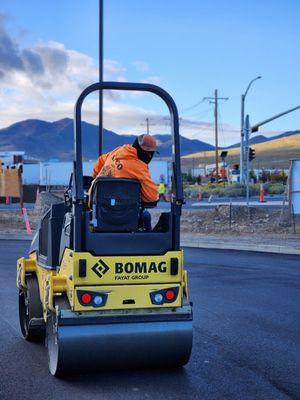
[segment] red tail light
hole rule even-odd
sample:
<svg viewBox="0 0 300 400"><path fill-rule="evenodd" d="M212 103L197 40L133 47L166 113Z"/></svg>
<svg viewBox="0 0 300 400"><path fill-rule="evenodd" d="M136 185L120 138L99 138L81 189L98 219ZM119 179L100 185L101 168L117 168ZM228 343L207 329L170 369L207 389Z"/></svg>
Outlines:
<svg viewBox="0 0 300 400"><path fill-rule="evenodd" d="M150 295L151 300L152 304L158 305L162 305L166 303L173 303L177 299L179 292L179 287L175 287L171 288L163 289L151 292Z"/></svg>
<svg viewBox="0 0 300 400"><path fill-rule="evenodd" d="M77 297L80 304L80 305L85 306L96 308L97 308L105 306L108 298L108 293L106 292L102 292L86 290L79 290L81 289L77 290Z"/></svg>
<svg viewBox="0 0 300 400"><path fill-rule="evenodd" d="M166 291L165 294L165 298L169 301L173 300L175 298L175 294L174 290L170 289Z"/></svg>
<svg viewBox="0 0 300 400"><path fill-rule="evenodd" d="M81 297L81 299L82 303L87 304L91 302L92 298L91 294L89 293L83 293Z"/></svg>

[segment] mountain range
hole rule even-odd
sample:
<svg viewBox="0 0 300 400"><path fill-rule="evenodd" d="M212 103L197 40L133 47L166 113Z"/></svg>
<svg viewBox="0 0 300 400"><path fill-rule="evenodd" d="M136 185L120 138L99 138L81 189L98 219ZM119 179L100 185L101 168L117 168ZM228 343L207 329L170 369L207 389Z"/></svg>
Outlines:
<svg viewBox="0 0 300 400"><path fill-rule="evenodd" d="M51 159L68 160L72 160L74 143L73 134L73 119L66 118L54 122L50 122L34 119L25 120L11 125L6 128L0 129L0 151L16 150L23 151L30 157L44 161ZM98 155L97 143L98 133L98 126L86 122L82 122L82 127L83 155L84 159L96 159ZM116 147L128 143L133 143L136 136L132 135L119 135L115 132L103 129L103 151L106 152L110 151ZM196 139L190 139L180 136L181 152L183 156L193 153L214 150L214 146ZM169 157L171 154L172 143L171 136L167 134L160 134L155 136L159 143L159 157ZM251 144L260 143L299 133L299 131L290 131L270 138L260 135L253 137L250 142ZM238 147L238 143L227 148Z"/></svg>
<svg viewBox="0 0 300 400"><path fill-rule="evenodd" d="M279 139L281 138L288 137L294 135L299 134L300 132L299 130L296 130L292 131L288 131L281 134L276 135L271 137L267 137L263 135L258 135L253 137L249 140L249 144L252 145L266 142ZM228 149L231 148L239 147L240 146L240 142L236 143L227 147Z"/></svg>
<svg viewBox="0 0 300 400"><path fill-rule="evenodd" d="M33 119L22 121L0 130L0 151L15 150L24 151L33 158L44 160L56 158L60 160L72 160L74 143L73 136L73 120L68 118L53 122L49 122ZM83 159L96 159L98 156L97 144L98 136L98 126L86 122L82 122ZM133 142L136 136L132 135L119 135L115 132L103 129L103 151L108 152L121 145ZM215 147L199 140L189 139L181 136L180 141L182 155L188 154L195 151L206 151L214 149ZM167 157L171 155L172 140L170 135L154 135L159 143L158 149L160 157Z"/></svg>

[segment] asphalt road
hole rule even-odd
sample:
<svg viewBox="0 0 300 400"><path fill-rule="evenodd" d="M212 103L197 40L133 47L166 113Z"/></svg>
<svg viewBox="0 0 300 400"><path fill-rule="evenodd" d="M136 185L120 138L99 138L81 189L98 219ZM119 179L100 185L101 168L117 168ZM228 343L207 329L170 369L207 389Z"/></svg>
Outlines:
<svg viewBox="0 0 300 400"><path fill-rule="evenodd" d="M300 369L299 334L299 281L300 257L295 256L197 249L186 249L185 257L189 273L190 296L194 303L194 345L191 359L187 366L179 370L131 371L79 375L58 380L48 374L46 351L42 345L27 343L21 337L18 324L17 303L17 292L15 288L15 260L26 253L28 242L0 241L0 301L2 311L0 317L0 400L36 399L83 400L103 399L107 400L120 399L166 399L179 400L192 399L211 400L220 399L263 400L300 399L299 373Z"/></svg>

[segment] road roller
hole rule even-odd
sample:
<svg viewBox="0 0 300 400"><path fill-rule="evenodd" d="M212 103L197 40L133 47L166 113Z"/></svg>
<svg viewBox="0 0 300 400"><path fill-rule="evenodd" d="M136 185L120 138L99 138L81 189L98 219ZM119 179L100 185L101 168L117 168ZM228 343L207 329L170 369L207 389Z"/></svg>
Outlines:
<svg viewBox="0 0 300 400"><path fill-rule="evenodd" d="M19 290L19 320L22 334L27 341L46 342L50 374L56 376L91 370L158 368L178 368L188 363L192 347L192 304L189 300L187 274L184 265L183 252L180 247L180 219L182 206L184 202L181 173L178 111L173 99L164 89L152 84L120 82L101 82L92 84L83 91L76 102L74 113L74 154L73 171L62 202L51 206L42 218L30 246L28 256L17 260L17 286ZM88 193L92 178L83 175L82 158L82 125L81 118L83 102L89 94L105 90L117 90L147 92L157 95L164 101L170 112L172 136L172 188L170 209L161 213L156 224L150 232L144 229L141 214L143 209L152 206L141 202L140 183L133 179L100 177L94 182L92 191ZM103 139L100 131L99 140Z"/></svg>

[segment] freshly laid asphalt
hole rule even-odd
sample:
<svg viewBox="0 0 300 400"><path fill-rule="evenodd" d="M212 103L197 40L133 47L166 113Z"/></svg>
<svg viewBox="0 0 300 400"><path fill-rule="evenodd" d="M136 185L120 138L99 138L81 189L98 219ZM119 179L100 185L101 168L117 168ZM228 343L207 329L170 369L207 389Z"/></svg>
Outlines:
<svg viewBox="0 0 300 400"><path fill-rule="evenodd" d="M48 371L46 350L42 345L25 342L22 338L19 330L17 306L17 291L15 287L15 270L16 258L26 254L29 242L0 240L0 302L1 306L0 323L0 400L37 399L81 400L88 399L128 399L132 400L139 399L194 399L209 400L222 399L261 400L300 399L300 350L299 345L300 317L299 312L300 256L204 249L185 249L185 260L189 274L190 297L194 304L194 344L191 358L186 367L178 370L151 370L85 374L59 379L52 377Z"/></svg>

